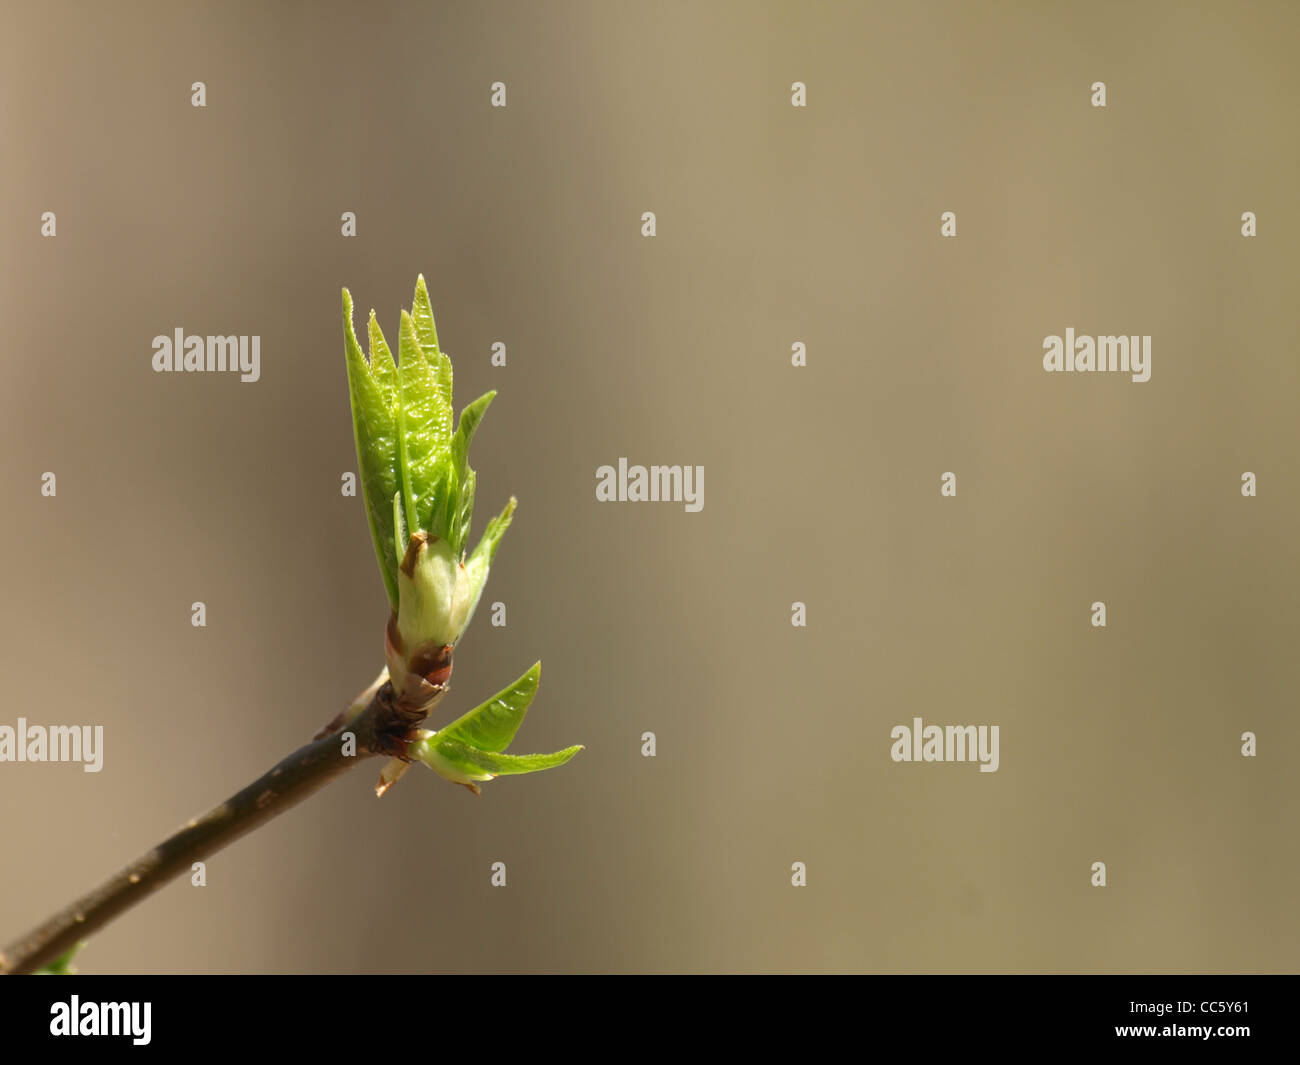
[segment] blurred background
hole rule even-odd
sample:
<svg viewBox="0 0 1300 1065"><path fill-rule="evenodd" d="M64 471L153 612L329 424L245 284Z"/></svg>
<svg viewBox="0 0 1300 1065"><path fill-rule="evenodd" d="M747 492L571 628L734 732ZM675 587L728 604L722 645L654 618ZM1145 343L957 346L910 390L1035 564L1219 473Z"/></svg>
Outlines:
<svg viewBox="0 0 1300 1065"><path fill-rule="evenodd" d="M9 351L0 385L3 724L103 724L104 766L0 764L0 940L8 941L273 765L368 684L381 664L387 606L360 499L340 495L341 474L355 469L340 321L341 286L391 337L423 271L462 406L490 387L500 392L475 441L479 530L512 493L520 502L440 712L447 721L543 661L541 689L513 749L588 748L563 770L487 784L479 800L418 767L378 802L375 760L209 861L204 889L181 879L92 938L82 972L1294 972L1300 946L1296 690L1300 676L1296 264L1300 8L1288 3L889 4L701 3L212 4L12 4L0 48L0 266ZM1153 337L1152 376L1044 374L1041 341L1068 328ZM152 337L175 331L261 336L261 378L152 372ZM892 763L890 729L919 716L928 724L998 724L1002 766ZM705 466L705 506L597 503L595 469L628 462ZM1258 499L1241 498L1242 472L1258 475ZM945 210L957 212L957 238L938 236ZM1090 626L1093 601L1107 603L1108 628ZM943 472L957 473L958 497L940 498ZM1108 887L1090 887L1092 862L1106 862ZM1089 106L1093 81L1106 82L1107 108ZM808 107L791 107L792 82L806 82Z"/></svg>

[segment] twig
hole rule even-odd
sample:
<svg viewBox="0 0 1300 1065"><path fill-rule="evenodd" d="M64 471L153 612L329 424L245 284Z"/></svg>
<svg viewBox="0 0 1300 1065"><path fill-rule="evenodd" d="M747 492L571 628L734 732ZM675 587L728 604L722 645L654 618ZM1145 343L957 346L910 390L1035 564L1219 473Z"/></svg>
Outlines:
<svg viewBox="0 0 1300 1065"><path fill-rule="evenodd" d="M183 828L96 888L0 952L0 974L32 973L62 955L79 941L154 892L196 862L216 852L307 797L367 757L397 754L408 731L428 714L447 689L440 687L430 702L416 708L399 706L389 683L382 684L363 711L346 724L346 732L355 735L355 754L344 753L343 731L330 732L295 751L254 782L203 815L188 822Z"/></svg>

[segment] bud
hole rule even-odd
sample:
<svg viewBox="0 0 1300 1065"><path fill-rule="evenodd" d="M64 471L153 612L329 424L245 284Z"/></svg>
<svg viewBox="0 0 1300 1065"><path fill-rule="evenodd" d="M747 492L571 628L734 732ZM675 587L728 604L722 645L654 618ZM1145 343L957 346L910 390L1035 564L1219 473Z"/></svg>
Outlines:
<svg viewBox="0 0 1300 1065"><path fill-rule="evenodd" d="M393 614L387 632L387 663L394 690L402 697L445 685L451 670L451 653L472 618L500 540L511 520L516 501L512 497L501 514L490 521L477 547L467 556L465 551L473 513L476 477L468 462L468 448L478 424L496 392L489 392L467 406L452 431L452 369L449 357L440 350L423 276L418 279L411 313L402 311L398 360L394 360L372 310L369 323L369 357L363 356L353 328L351 296L343 289L346 360L361 484L374 545Z"/></svg>

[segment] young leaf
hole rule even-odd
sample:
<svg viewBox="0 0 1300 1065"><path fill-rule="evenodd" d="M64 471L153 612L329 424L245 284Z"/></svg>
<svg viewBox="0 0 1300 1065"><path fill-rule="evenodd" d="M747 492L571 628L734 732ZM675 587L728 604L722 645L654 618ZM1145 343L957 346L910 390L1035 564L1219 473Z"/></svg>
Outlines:
<svg viewBox="0 0 1300 1065"><path fill-rule="evenodd" d="M540 661L511 685L435 734L435 743L443 741L456 741L486 752L503 752L513 739L538 688L540 676Z"/></svg>
<svg viewBox="0 0 1300 1065"><path fill-rule="evenodd" d="M494 558L501 539L511 522L513 513L517 505L517 499L512 496L501 513L489 521L479 542L471 555L467 564L473 567L476 563L489 567Z"/></svg>
<svg viewBox="0 0 1300 1065"><path fill-rule="evenodd" d="M353 325L353 303L346 287L342 293L346 361L360 480L374 547L391 605L396 608L398 600L397 575L398 560L393 558L391 549L394 533L390 501L398 485L396 425L390 403L393 366L385 348L376 349L372 338L371 351L380 357L367 361L358 344ZM386 360L389 377L385 378L382 369ZM385 394L385 380L388 386L389 398Z"/></svg>
<svg viewBox="0 0 1300 1065"><path fill-rule="evenodd" d="M455 548L457 555L464 550L464 541L467 537L469 523L472 517L473 481L474 474L468 463L468 454L475 430L496 394L495 389L481 396L466 407L461 413L451 447L451 459L456 471L459 493L456 509L451 512L451 532L456 539ZM464 504L467 497L469 501L468 507Z"/></svg>
<svg viewBox="0 0 1300 1065"><path fill-rule="evenodd" d="M400 487L393 495L392 511L393 533L393 547L394 557L399 568L409 544L409 536L402 504L402 493Z"/></svg>
<svg viewBox="0 0 1300 1065"><path fill-rule="evenodd" d="M379 326L374 310L371 309L367 327L368 334L369 364L372 375L388 410L395 412L397 400L397 373L395 361Z"/></svg>
<svg viewBox="0 0 1300 1065"><path fill-rule="evenodd" d="M439 479L434 490L434 500L427 531L433 536L446 540L458 558L459 550L455 547L450 517L458 511L460 493L454 463L448 457L439 468L438 475Z"/></svg>
<svg viewBox="0 0 1300 1065"><path fill-rule="evenodd" d="M466 482L460 487L459 496L459 508L453 528L456 534L457 550L463 552L464 546L468 540L473 511L476 489L476 472L471 468L468 469Z"/></svg>
<svg viewBox="0 0 1300 1065"><path fill-rule="evenodd" d="M444 402L449 410L452 406L452 365L449 357L439 351L435 323L424 279L422 273L417 279L411 314L420 348L433 373L434 379Z"/></svg>
<svg viewBox="0 0 1300 1065"><path fill-rule="evenodd" d="M568 762L584 748L581 744L548 754L514 755L487 752L449 740L438 743L436 738L432 741L436 748L437 754L462 770L474 770L494 776L524 774L558 767Z"/></svg>
<svg viewBox="0 0 1300 1065"><path fill-rule="evenodd" d="M86 945L86 941L80 941L61 955L42 968L35 971L35 975L78 975L78 970L72 963L75 955Z"/></svg>
<svg viewBox="0 0 1300 1065"><path fill-rule="evenodd" d="M444 479L443 468L449 452L452 433L452 408L444 399L433 369L423 355L410 314L403 310L399 346L398 391L399 460L402 472L407 522L413 533L417 528L442 536L429 527L438 487Z"/></svg>
<svg viewBox="0 0 1300 1065"><path fill-rule="evenodd" d="M473 484L471 480L473 472L468 465L468 452L475 430L496 393L491 391L478 398L463 410L450 446L449 469L445 480L446 490L440 493L431 531L443 536L452 544L453 553L459 557L464 548L468 523L472 516Z"/></svg>

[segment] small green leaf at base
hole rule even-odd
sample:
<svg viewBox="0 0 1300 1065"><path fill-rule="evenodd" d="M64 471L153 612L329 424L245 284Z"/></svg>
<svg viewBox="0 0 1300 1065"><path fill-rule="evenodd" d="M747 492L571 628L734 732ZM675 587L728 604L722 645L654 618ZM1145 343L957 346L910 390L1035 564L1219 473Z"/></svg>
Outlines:
<svg viewBox="0 0 1300 1065"><path fill-rule="evenodd" d="M74 975L78 973L77 969L72 963L74 957L87 943L82 940L59 957L40 969L36 970L35 975Z"/></svg>
<svg viewBox="0 0 1300 1065"><path fill-rule="evenodd" d="M411 756L427 765L446 778L458 783L489 780L497 776L527 774L557 767L569 762L584 746L578 745L548 754L514 755L484 751L453 740L442 740L439 733L434 736L417 742L409 750Z"/></svg>
<svg viewBox="0 0 1300 1065"><path fill-rule="evenodd" d="M477 783L504 775L516 775L541 771L564 765L584 748L579 744L550 754L515 755L502 753L513 740L536 693L540 677L539 661L510 686L439 731L421 730L418 738L408 745L407 756L423 763L445 778L477 791Z"/></svg>
<svg viewBox="0 0 1300 1065"><path fill-rule="evenodd" d="M540 661L508 687L453 722L437 733L440 740L457 742L484 752L502 752L511 743L538 689L540 677Z"/></svg>

